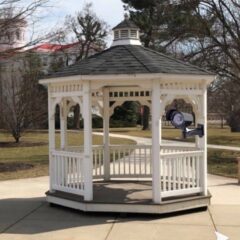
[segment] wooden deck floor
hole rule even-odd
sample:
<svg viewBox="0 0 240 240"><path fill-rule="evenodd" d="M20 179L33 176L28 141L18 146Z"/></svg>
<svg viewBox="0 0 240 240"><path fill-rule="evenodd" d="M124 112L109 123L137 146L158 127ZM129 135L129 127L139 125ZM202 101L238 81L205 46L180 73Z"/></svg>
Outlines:
<svg viewBox="0 0 240 240"><path fill-rule="evenodd" d="M47 192L48 201L54 203L65 206L70 207L76 208L84 211L100 211L107 212L105 211L122 212L134 212L155 213L159 213L172 212L202 207L206 207L210 202L210 196L191 195L165 199L161 204L155 204L152 200L152 182L148 181L143 181L139 182L135 181L117 181L103 182L94 182L94 189L93 187L94 194L93 201L88 202L84 201L83 197L73 194L66 193L58 191L51 193Z"/></svg>

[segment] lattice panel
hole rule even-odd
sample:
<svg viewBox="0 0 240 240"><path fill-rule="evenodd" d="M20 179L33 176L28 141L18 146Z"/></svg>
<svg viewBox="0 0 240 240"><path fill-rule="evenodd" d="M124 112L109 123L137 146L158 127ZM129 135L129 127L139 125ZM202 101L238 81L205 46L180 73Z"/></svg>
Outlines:
<svg viewBox="0 0 240 240"><path fill-rule="evenodd" d="M163 89L167 89L171 90L169 89L176 90L201 90L202 88L201 83L189 83L174 82L170 83L160 83L160 88Z"/></svg>
<svg viewBox="0 0 240 240"><path fill-rule="evenodd" d="M56 93L73 92L81 92L82 90L82 84L72 83L73 84L70 83L66 84L62 84L52 85L50 88L50 92L52 93Z"/></svg>

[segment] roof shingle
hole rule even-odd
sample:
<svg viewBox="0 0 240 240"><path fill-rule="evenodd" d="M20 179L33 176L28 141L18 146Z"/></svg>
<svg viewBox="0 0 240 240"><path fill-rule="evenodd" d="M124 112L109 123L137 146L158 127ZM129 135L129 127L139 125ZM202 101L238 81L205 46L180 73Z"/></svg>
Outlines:
<svg viewBox="0 0 240 240"><path fill-rule="evenodd" d="M68 76L79 75L107 75L114 74L136 74L157 73L176 74L199 75L213 75L213 74L205 70L198 67L173 58L166 55L141 46L131 45L121 45L119 46L112 47L100 53L94 55L73 65L64 68L60 71L55 73L50 74L48 78L64 77Z"/></svg>

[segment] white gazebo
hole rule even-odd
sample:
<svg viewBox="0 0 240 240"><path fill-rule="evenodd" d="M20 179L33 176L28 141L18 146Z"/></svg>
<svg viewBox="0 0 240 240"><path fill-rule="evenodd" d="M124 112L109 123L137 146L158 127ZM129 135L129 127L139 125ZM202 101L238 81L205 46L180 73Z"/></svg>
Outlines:
<svg viewBox="0 0 240 240"><path fill-rule="evenodd" d="M210 197L207 190L207 86L215 79L214 75L202 69L141 46L139 39L139 30L133 22L127 18L114 28L114 40L111 48L51 75L39 82L48 87L49 114L49 152L50 174L50 189L47 193L47 202L85 211L137 212L148 213L164 213L208 206ZM121 105L126 101L137 101L151 109L152 121L152 145L111 145L109 139L109 119L116 107ZM183 99L192 104L197 124L204 124L204 137L195 137L195 145L167 144L161 144L161 120L167 105L175 99ZM70 108L79 103L84 122L84 146L69 146L67 140L67 118ZM99 146L92 145L92 108L97 108L104 120L103 145ZM61 147L57 148L55 142L55 111L57 104L60 109L61 135Z"/></svg>

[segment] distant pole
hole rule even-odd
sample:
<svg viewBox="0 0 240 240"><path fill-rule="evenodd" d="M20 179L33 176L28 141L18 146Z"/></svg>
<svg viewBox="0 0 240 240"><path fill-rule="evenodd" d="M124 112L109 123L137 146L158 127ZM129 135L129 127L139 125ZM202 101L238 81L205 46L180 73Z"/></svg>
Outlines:
<svg viewBox="0 0 240 240"><path fill-rule="evenodd" d="M240 157L237 157L238 167L238 184L240 184Z"/></svg>

